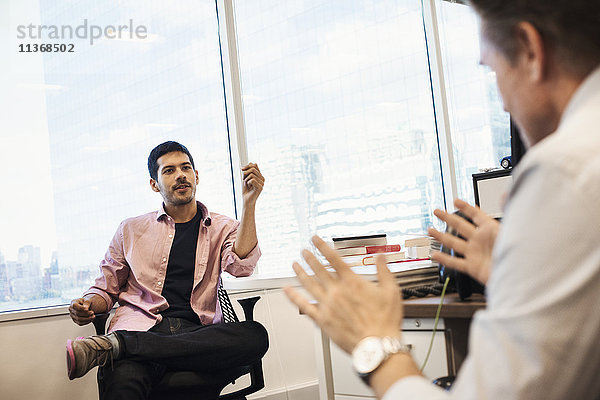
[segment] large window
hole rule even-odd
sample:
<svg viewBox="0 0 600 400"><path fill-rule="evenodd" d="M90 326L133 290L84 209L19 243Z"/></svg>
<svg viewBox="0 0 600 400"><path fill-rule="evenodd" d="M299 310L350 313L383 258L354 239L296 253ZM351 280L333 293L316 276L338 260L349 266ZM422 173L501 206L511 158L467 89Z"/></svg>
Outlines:
<svg viewBox="0 0 600 400"><path fill-rule="evenodd" d="M290 255L297 256L311 234L315 232L324 237L385 232L393 242L408 233L422 233L433 223L432 210L443 205L439 157L420 2L405 0L332 2L327 0L288 2L268 2L257 0L240 0L235 3L248 152L251 159L257 160L271 180L265 190L258 226L265 251L260 272L285 272L290 266Z"/></svg>
<svg viewBox="0 0 600 400"><path fill-rule="evenodd" d="M250 160L258 163L268 182L258 204L257 221L262 255L257 278L290 273L290 265L313 232L325 236L386 232L393 242L408 234L422 233L436 221L431 210L444 206L448 187L439 127L448 120L454 155L459 196L469 198L471 172L494 165L508 151L508 123L495 90L493 75L479 67L476 19L461 5L429 0L424 3L437 9L437 20L429 20L420 0L325 1L232 0L235 25L239 77L228 75L224 30L218 27L227 20L213 0L159 1L103 3L98 1L54 2L34 0L7 0L0 5L3 62L0 66L0 101L4 125L0 132L0 175L3 185L0 207L5 213L0 234L0 312L69 303L93 282L98 266L121 219L159 209L161 197L149 189L146 157L154 145L166 140L179 140L191 150L201 179L197 197L213 211L235 216L233 175L241 166L231 164L234 141L241 138ZM434 87L440 83L431 72L431 39L425 36L426 24L438 25L447 97L447 115L437 112ZM43 43L74 45L74 52L18 52ZM86 38L49 38L49 26L80 31ZM243 109L236 110L224 87L241 86ZM240 112L245 123L245 135L238 136L229 116ZM104 29L100 38L91 39L91 25Z"/></svg>
<svg viewBox="0 0 600 400"><path fill-rule="evenodd" d="M172 4L161 1L145 1L143 8L136 2L104 3L92 2L22 2L12 1L10 28L11 36L18 25L49 25L78 27L86 23L105 27L110 25L145 26L147 33L145 38L132 37L125 31L120 39L99 38L92 46L89 38L63 41L75 45L73 53L17 53L17 44L41 42L37 40L20 40L10 47L10 61L1 75L8 75L3 92L11 111L1 133L1 177L9 190L2 194L0 206L6 213L0 236L0 310L68 303L90 285L98 271L98 266L121 219L159 209L162 198L150 189L146 161L151 148L166 140L179 140L191 150L201 179L197 195L212 210L234 216L228 141L224 104L218 33L214 2L182 1Z"/></svg>

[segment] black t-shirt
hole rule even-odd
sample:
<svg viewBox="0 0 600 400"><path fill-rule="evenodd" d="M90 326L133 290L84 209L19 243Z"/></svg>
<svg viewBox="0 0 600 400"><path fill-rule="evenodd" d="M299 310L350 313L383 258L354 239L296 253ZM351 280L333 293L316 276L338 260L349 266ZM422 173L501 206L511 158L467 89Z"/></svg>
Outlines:
<svg viewBox="0 0 600 400"><path fill-rule="evenodd" d="M200 324L199 318L191 308L191 293L193 286L196 257L196 250L202 216L202 211L199 205L196 215L188 222L175 224L175 234L171 250L164 284L162 294L166 299L170 306L160 314L164 315L162 316L183 318Z"/></svg>

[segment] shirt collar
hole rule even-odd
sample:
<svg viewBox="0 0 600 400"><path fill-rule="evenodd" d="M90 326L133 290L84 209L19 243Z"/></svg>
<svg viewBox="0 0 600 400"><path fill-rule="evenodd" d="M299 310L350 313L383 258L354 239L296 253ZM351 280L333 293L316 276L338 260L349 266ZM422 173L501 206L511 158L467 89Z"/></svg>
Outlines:
<svg viewBox="0 0 600 400"><path fill-rule="evenodd" d="M199 201L195 201L199 206L202 212L202 224L207 227L211 226L211 221L210 214L208 209L204 204ZM160 221L168 217L168 215L165 210L164 205L164 203L162 203L160 208L157 212L157 221Z"/></svg>
<svg viewBox="0 0 600 400"><path fill-rule="evenodd" d="M582 105L589 101L593 97L598 95L598 91L600 90L600 67L597 67L593 72L588 75L580 85L571 98L566 107L561 118L559 126L564 125L566 121L570 119Z"/></svg>

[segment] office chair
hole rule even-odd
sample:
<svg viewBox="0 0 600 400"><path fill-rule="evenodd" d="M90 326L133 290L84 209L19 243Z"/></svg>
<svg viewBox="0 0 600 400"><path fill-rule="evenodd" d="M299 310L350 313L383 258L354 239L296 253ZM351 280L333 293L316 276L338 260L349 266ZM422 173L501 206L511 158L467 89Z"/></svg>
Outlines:
<svg viewBox="0 0 600 400"><path fill-rule="evenodd" d="M216 398L220 400L246 400L246 395L256 392L264 388L264 377L262 367L262 361L258 360L255 364L242 366L232 369L226 380L223 376L209 373L192 371L167 371L159 383L153 387L149 400L169 399L188 400L212 400ZM223 315L223 323L239 322L231 301L226 291L220 282L217 292L218 299ZM254 321L253 313L254 307L260 296L237 299L243 309L246 321ZM250 374L250 385L231 393L220 395L225 386L246 374ZM102 335L106 333L106 322L109 316L109 312L97 314L93 322L97 335ZM102 397L101 370L98 369L98 382L100 397Z"/></svg>

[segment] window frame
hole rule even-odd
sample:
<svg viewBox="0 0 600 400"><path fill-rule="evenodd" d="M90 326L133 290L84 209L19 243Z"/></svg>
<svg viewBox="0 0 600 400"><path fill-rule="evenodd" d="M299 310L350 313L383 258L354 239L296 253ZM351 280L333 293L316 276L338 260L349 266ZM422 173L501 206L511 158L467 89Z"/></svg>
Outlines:
<svg viewBox="0 0 600 400"><path fill-rule="evenodd" d="M219 21L222 56L224 88L226 101L227 125L230 138L230 152L232 156L233 181L236 215L241 215L242 208L241 177L240 168L248 162L248 153L245 126L245 116L243 108L241 81L239 66L239 56L237 44L234 0L215 0ZM437 14L442 0L421 0L423 24L430 71L432 101L434 109L434 117L437 134L441 168L440 172L444 196L443 200L447 211L453 212L455 208L453 202L458 193L448 102L445 81ZM231 285L237 288L243 289L272 288L272 279L257 275L247 278L242 282ZM227 287L227 278L223 281ZM263 285L255 281L264 281Z"/></svg>

